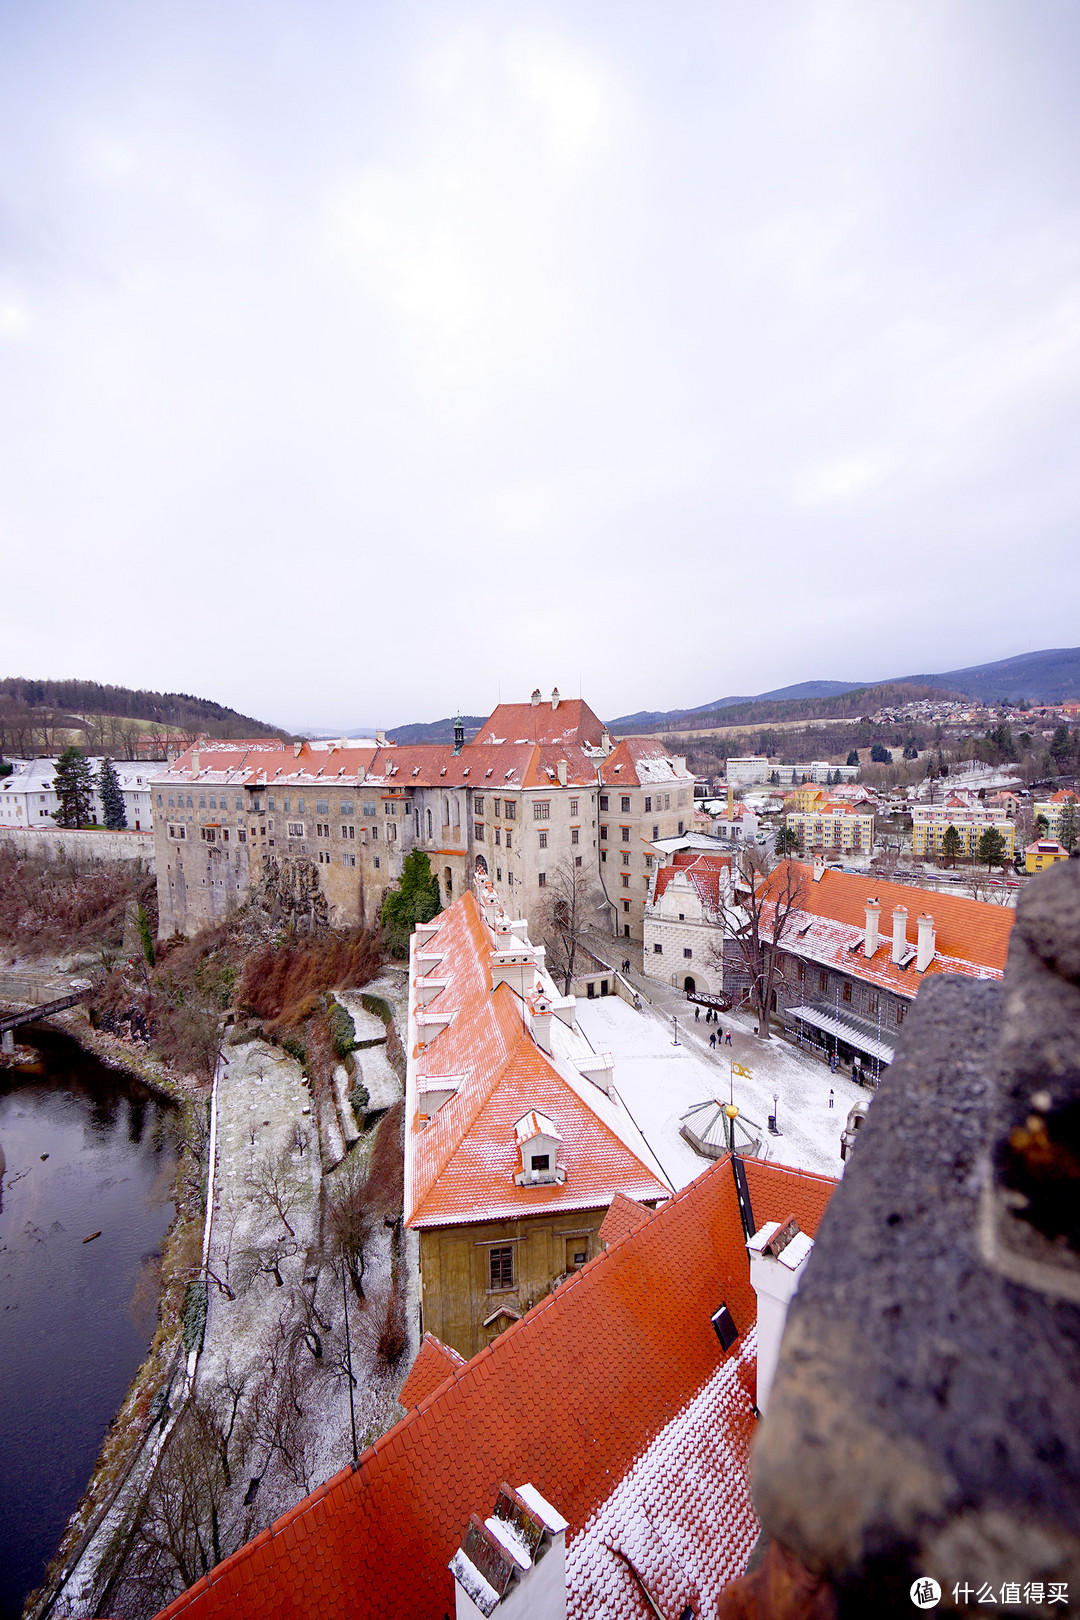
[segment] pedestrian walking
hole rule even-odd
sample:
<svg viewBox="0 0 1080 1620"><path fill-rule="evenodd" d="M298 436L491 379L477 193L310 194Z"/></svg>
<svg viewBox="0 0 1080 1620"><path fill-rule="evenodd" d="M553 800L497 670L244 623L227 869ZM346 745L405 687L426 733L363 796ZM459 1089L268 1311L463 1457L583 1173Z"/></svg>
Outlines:
<svg viewBox="0 0 1080 1620"><path fill-rule="evenodd" d="M715 1050L716 1046L716 1035L714 1031L710 1035L710 1045L711 1049Z"/></svg>
<svg viewBox="0 0 1080 1620"><path fill-rule="evenodd" d="M726 1035L726 1044L730 1047L732 1043L731 1040L731 1032L727 1030Z"/></svg>
<svg viewBox="0 0 1080 1620"><path fill-rule="evenodd" d="M700 1017L700 1007L695 1005L695 1021L699 1021Z"/></svg>
<svg viewBox="0 0 1080 1620"><path fill-rule="evenodd" d="M831 1110L834 1106L834 1091L830 1088L829 1099L829 1107Z"/></svg>

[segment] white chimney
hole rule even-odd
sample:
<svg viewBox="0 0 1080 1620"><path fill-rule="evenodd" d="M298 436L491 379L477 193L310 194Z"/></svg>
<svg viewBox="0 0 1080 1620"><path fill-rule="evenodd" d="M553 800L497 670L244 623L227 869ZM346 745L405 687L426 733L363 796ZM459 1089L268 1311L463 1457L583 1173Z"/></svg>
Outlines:
<svg viewBox="0 0 1080 1620"><path fill-rule="evenodd" d="M557 687L552 689L551 700L551 706L553 711L558 709L560 701L560 695Z"/></svg>
<svg viewBox="0 0 1080 1620"><path fill-rule="evenodd" d="M295 742L293 746L294 754L294 758L299 756L302 752L303 744L302 742Z"/></svg>
<svg viewBox="0 0 1080 1620"><path fill-rule="evenodd" d="M568 766L566 759L560 759L556 765L558 779L560 786L567 786Z"/></svg>
<svg viewBox="0 0 1080 1620"><path fill-rule="evenodd" d="M601 743L601 748L606 753L611 752L612 745L610 735L606 727L602 730Z"/></svg>
<svg viewBox="0 0 1080 1620"><path fill-rule="evenodd" d="M757 1352L756 1405L759 1412L765 1413L781 1347L788 1306L797 1289L807 1260L813 1248L813 1241L802 1232L793 1216L784 1223L766 1222L747 1242L751 1279L757 1298Z"/></svg>
<svg viewBox="0 0 1080 1620"><path fill-rule="evenodd" d="M813 881L816 883L821 881L825 871L825 861L823 856L815 857L813 868Z"/></svg>
<svg viewBox="0 0 1080 1620"><path fill-rule="evenodd" d="M553 1003L542 991L530 999L530 1027L536 1044L548 1055L552 1055L552 1046L551 1027L553 1015Z"/></svg>
<svg viewBox="0 0 1080 1620"><path fill-rule="evenodd" d="M875 897L867 901L865 907L865 923L864 958L869 959L875 954L879 943L879 933L880 903Z"/></svg>
<svg viewBox="0 0 1080 1620"><path fill-rule="evenodd" d="M456 1620L487 1620L498 1611L499 1620L566 1620L566 1573L565 1534L569 1524L529 1483L516 1490L504 1482L500 1485L494 1511L485 1522L475 1512L449 1565L455 1581Z"/></svg>
<svg viewBox="0 0 1080 1620"><path fill-rule="evenodd" d="M936 947L936 940L933 917L928 914L920 914L917 920L918 931L916 968L918 972L924 973L934 959Z"/></svg>
<svg viewBox="0 0 1080 1620"><path fill-rule="evenodd" d="M902 906L896 906L893 911L893 926L891 960L893 964L900 964L904 959L907 953L906 925L907 921L907 909Z"/></svg>
<svg viewBox="0 0 1080 1620"><path fill-rule="evenodd" d="M386 747L387 744L385 732L381 730L376 730L375 735L375 742L378 747Z"/></svg>
<svg viewBox="0 0 1080 1620"><path fill-rule="evenodd" d="M542 700L541 697L541 693L539 688L535 688L531 695L530 701L532 706L539 706Z"/></svg>

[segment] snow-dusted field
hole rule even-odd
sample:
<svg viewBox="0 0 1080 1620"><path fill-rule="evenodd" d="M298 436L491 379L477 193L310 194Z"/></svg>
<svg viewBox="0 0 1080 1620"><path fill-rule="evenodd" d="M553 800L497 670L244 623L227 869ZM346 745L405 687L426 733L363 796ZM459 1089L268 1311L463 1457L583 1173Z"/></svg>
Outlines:
<svg viewBox="0 0 1080 1620"><path fill-rule="evenodd" d="M775 1162L833 1176L841 1175L840 1135L853 1102L868 1100L871 1094L841 1073L832 1076L825 1064L803 1055L776 1035L765 1045L752 1034L753 1022L739 1015L721 1015L720 1026L694 1021L693 1008L676 992L664 997L663 988L649 983L649 993L660 997L639 1013L615 996L577 1002L578 1021L595 1050L615 1057L615 1086L676 1189L686 1185L712 1162L700 1156L679 1134L682 1116L696 1103L714 1098L726 1103L730 1093L742 1112L762 1128L768 1158ZM716 1028L732 1031L732 1046L712 1051L708 1035ZM764 1129L776 1094L779 1098L778 1112L781 1135L774 1138ZM751 1080L731 1075L732 1060L751 1070ZM678 1020L679 1046L672 1045L674 1029L668 999Z"/></svg>

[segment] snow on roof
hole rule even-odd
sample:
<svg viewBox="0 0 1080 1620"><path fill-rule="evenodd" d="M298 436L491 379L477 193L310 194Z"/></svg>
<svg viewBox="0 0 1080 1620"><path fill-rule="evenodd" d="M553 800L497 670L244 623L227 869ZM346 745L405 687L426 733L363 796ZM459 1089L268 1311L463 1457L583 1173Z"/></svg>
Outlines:
<svg viewBox="0 0 1080 1620"><path fill-rule="evenodd" d="M439 975L445 986L424 1006L423 1017L436 1019L435 1033L420 1046L415 1009L411 1018L407 1064L405 1208L408 1226L429 1227L481 1219L511 1218L541 1211L606 1207L617 1189L638 1200L663 1198L669 1190L658 1165L617 1096L608 1096L580 1074L573 1059L593 1056L593 1049L577 1028L557 1016L551 1020L552 1055L539 1048L528 1026L528 997L541 987L555 1004L573 1010L538 966L529 941L513 938L514 954L523 959L514 981L491 986L495 944L474 894L468 893L437 917L423 950L442 953ZM517 1186L513 1177L520 1170L517 1127L533 1111L562 1143L567 1172L565 1181ZM417 1106L418 1088L428 1076L463 1074L459 1088L422 1131Z"/></svg>
<svg viewBox="0 0 1080 1620"><path fill-rule="evenodd" d="M720 1586L743 1571L758 1531L749 1495L746 1461L754 1429L756 1307L731 1163L726 1157L560 1286L426 1397L367 1451L163 1611L169 1620L259 1620L272 1613L295 1620L421 1620L454 1609L452 1561L473 1514L487 1511L503 1480L528 1479L541 1499L540 1518L555 1504L567 1527L567 1612L572 1620L649 1620L682 1612L691 1581L702 1596L696 1614L712 1613ZM835 1182L746 1160L751 1203L757 1222L795 1215L802 1230L813 1236ZM724 1352L710 1323L719 1301L727 1304L740 1337Z"/></svg>

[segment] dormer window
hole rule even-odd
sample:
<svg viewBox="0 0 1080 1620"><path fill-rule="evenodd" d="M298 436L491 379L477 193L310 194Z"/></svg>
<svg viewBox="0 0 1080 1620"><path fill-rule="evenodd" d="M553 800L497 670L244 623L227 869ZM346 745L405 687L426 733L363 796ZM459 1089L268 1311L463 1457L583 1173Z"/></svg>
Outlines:
<svg viewBox="0 0 1080 1620"><path fill-rule="evenodd" d="M565 1167L558 1165L558 1153L562 1143L552 1119L533 1110L518 1121L514 1128L521 1166L514 1178L517 1185L525 1188L538 1185L562 1184L566 1175Z"/></svg>

